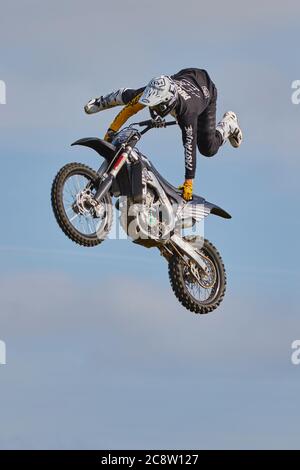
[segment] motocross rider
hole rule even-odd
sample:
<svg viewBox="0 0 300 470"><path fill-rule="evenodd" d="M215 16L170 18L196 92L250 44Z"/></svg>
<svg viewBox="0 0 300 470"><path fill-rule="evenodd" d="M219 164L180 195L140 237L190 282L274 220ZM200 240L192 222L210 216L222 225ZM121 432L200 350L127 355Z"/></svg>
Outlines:
<svg viewBox="0 0 300 470"><path fill-rule="evenodd" d="M115 134L131 116L144 108L148 107L153 118L159 116L163 118L169 114L174 117L181 128L185 159L185 181L180 188L183 192L183 198L187 201L192 200L193 190L193 180L195 176L196 164L196 148L198 147L199 152L206 157L214 156L218 151L219 147L228 140L233 147L238 148L242 141L242 133L235 113L231 111L226 112L216 127L216 112L217 90L206 70L194 68L186 68L171 76L163 75L152 79L147 86L137 89L122 88L105 96L92 99L85 105L84 109L87 114L91 114L120 105L124 106L110 125L104 138L108 141L112 140Z"/></svg>

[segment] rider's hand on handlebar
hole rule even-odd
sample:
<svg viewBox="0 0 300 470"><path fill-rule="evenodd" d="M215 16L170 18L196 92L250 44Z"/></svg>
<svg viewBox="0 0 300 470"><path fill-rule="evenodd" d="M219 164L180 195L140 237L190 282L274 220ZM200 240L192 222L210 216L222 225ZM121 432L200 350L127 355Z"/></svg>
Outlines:
<svg viewBox="0 0 300 470"><path fill-rule="evenodd" d="M166 126L166 124L165 120L159 117L154 118L156 119L152 119L152 123L153 127L157 128L161 128Z"/></svg>
<svg viewBox="0 0 300 470"><path fill-rule="evenodd" d="M193 179L186 179L183 185L179 186L179 190L180 189L183 191L182 196L186 201L190 201L192 199L193 193Z"/></svg>

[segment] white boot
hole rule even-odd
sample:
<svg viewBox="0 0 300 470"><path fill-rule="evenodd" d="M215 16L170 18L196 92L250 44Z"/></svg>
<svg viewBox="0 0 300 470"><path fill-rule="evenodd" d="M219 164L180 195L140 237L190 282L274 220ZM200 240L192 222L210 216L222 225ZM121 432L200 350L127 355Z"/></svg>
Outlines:
<svg viewBox="0 0 300 470"><path fill-rule="evenodd" d="M122 89L116 91L109 94L105 96L101 96L98 98L91 99L84 107L85 112L88 114L93 114L103 110L111 108L120 105L124 105L124 103L122 99L122 95L126 88L122 88Z"/></svg>
<svg viewBox="0 0 300 470"><path fill-rule="evenodd" d="M224 115L222 120L218 124L216 128L221 134L223 138L223 144L228 139L232 146L236 148L240 146L243 137L242 132L239 126L237 117L235 113L231 111L227 111Z"/></svg>

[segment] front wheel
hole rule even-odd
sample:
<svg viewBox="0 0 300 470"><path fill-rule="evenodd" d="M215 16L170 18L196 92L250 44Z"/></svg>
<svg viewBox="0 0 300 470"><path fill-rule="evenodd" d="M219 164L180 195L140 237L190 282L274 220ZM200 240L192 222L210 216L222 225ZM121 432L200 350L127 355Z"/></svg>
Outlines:
<svg viewBox="0 0 300 470"><path fill-rule="evenodd" d="M226 271L221 256L213 244L206 239L202 240L201 246L198 250L201 254L206 265L206 275L203 275L194 263L190 263L187 257L185 260L175 254L169 261L169 276L171 285L175 295L184 307L197 314L205 314L211 312L217 308L224 298L226 287ZM191 240L186 237L186 241L190 241L197 250L197 240L195 243L194 236Z"/></svg>
<svg viewBox="0 0 300 470"><path fill-rule="evenodd" d="M64 166L58 173L53 181L51 197L54 214L60 227L68 238L80 245L90 247L98 245L105 239L111 228L113 219L113 213L112 202L110 194L106 194L100 202L97 202L94 197L99 176L95 171L85 165L78 163L71 163Z"/></svg>

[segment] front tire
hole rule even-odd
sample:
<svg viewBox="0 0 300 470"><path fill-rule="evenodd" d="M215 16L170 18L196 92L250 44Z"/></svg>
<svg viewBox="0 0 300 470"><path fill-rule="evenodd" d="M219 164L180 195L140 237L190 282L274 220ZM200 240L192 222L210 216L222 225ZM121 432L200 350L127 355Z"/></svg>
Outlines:
<svg viewBox="0 0 300 470"><path fill-rule="evenodd" d="M106 238L111 228L113 220L113 215L112 202L110 194L106 194L100 202L99 206L100 210L97 213L92 205L87 205L88 201L93 201L93 194L96 190L96 183L99 177L98 173L87 166L80 163L71 163L66 165L59 171L54 180L52 185L51 198L53 211L58 224L67 237L76 243L82 246L91 247L98 245ZM81 199L80 209L78 209L78 194L83 194L89 187L89 194Z"/></svg>
<svg viewBox="0 0 300 470"><path fill-rule="evenodd" d="M207 258L207 262L213 272L211 285L204 278L200 285L192 276L182 259L178 255L173 255L169 262L169 275L171 286L176 297L185 308L197 314L206 314L216 309L220 304L224 297L226 289L226 271L220 254L211 242L204 238L204 243L200 250L201 254ZM205 288L205 281L207 285Z"/></svg>

